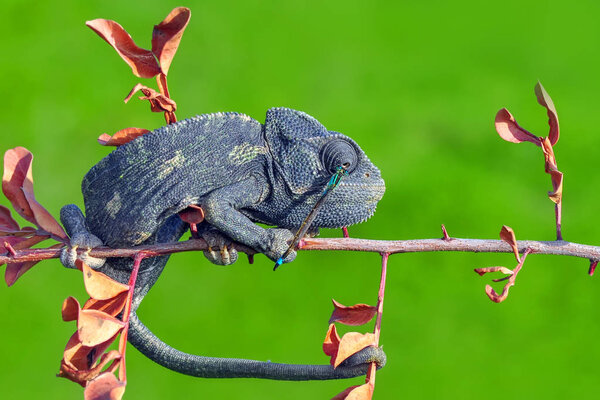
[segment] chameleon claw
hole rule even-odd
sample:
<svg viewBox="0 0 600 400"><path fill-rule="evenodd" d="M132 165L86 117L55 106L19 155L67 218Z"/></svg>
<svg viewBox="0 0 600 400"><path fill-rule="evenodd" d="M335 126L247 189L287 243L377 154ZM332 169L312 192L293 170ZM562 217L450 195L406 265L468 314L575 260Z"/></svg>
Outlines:
<svg viewBox="0 0 600 400"><path fill-rule="evenodd" d="M222 260L224 265L228 265L231 263L230 254L228 249L226 245L224 245L220 252Z"/></svg>

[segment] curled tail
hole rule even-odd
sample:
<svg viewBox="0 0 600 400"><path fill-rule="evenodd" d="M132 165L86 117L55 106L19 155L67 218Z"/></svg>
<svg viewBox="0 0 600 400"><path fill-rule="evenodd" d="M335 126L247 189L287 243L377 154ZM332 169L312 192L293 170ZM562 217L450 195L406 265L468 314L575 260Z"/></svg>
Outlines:
<svg viewBox="0 0 600 400"><path fill-rule="evenodd" d="M207 357L185 353L175 349L163 342L140 321L136 314L130 315L128 341L144 355L155 362L167 368L180 373L196 377L215 378L256 378L293 381L342 379L365 375L371 362L376 362L379 368L384 367L386 360L385 354L379 347L368 347L355 354L335 369L330 365L318 365L284 364L244 359Z"/></svg>
<svg viewBox="0 0 600 400"><path fill-rule="evenodd" d="M257 378L292 381L342 379L365 375L371 363L375 362L382 368L387 360L385 354L379 347L367 347L346 360L335 369L329 365L314 365L284 364L244 359L207 357L189 354L177 350L164 343L141 322L135 312L144 297L161 274L169 256L167 255L144 260L138 276L133 303L133 310L130 317L128 338L129 342L148 358L169 369L191 376L211 378ZM71 246L83 244L73 239L77 233L79 239L93 236L87 229L85 218L77 206L68 204L61 211L61 219L72 239ZM175 214L166 220L157 232L148 239L145 244L169 242L179 239L188 226ZM128 281L131 270L131 259L118 259L101 260L99 271L124 284ZM74 253L73 260L78 256ZM84 245L88 242L84 240Z"/></svg>

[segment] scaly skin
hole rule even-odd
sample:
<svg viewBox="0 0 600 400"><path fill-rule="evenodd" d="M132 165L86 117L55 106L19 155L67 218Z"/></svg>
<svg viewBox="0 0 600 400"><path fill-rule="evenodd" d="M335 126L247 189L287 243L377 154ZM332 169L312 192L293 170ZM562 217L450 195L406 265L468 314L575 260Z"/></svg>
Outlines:
<svg viewBox="0 0 600 400"><path fill-rule="evenodd" d="M385 189L380 173L356 143L344 135L330 131L313 118L304 113L284 108L269 109L264 126L244 114L224 113L202 115L158 129L118 148L93 167L84 178L82 185L86 211L86 217L72 204L61 209L61 218L74 247L89 247L102 242L114 248L177 241L188 228L176 214L191 205L200 205L206 214L199 231L211 246L224 246L233 240L245 244L275 261L284 253L293 235L291 230L298 228L318 198L335 168L348 162L349 173L323 204L310 229L343 227L364 221L372 215ZM149 358L166 367L189 375L208 377L253 377L286 380L337 379L365 374L369 363L375 360L381 367L385 362L385 354L378 348L366 348L334 370L331 366L293 365L247 360L200 357L179 352L162 342L138 320L135 311L164 268L169 255L143 260L136 285L128 340ZM127 259L94 259L87 257L86 262L116 280L126 283L131 272L132 262ZM224 265L235 261L238 254L214 251L205 253L213 263ZM72 266L75 252L66 250L61 259L66 266ZM268 229L257 226L256 221L276 227ZM292 261L297 253L291 252L284 262Z"/></svg>

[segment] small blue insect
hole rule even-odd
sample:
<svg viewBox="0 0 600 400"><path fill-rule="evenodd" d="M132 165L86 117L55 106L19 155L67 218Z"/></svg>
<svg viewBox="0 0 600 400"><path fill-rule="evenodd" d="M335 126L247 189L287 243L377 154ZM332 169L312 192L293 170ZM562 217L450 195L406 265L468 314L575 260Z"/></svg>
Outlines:
<svg viewBox="0 0 600 400"><path fill-rule="evenodd" d="M336 172L332 176L325 187L321 196L317 201L305 219L296 233L289 247L280 258L278 258L273 269L275 271L283 262L283 261L297 245L300 240L306 233L310 227L310 226L316 217L319 209L333 189L340 183L343 177L348 175L347 166L349 165L345 164L336 168Z"/></svg>

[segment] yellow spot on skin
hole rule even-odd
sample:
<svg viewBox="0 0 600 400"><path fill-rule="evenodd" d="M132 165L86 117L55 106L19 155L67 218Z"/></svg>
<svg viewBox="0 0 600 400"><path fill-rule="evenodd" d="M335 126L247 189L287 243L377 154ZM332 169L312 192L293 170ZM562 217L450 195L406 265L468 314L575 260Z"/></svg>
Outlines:
<svg viewBox="0 0 600 400"><path fill-rule="evenodd" d="M229 161L234 165L240 165L249 162L254 159L257 155L266 153L266 147L254 146L248 143L245 143L237 146L236 145L228 155Z"/></svg>
<svg viewBox="0 0 600 400"><path fill-rule="evenodd" d="M117 191L109 201L108 201L106 205L106 209L110 217L114 219L116 215L120 210L122 206L122 202L120 196L120 195Z"/></svg>
<svg viewBox="0 0 600 400"><path fill-rule="evenodd" d="M183 167L185 161L185 157L180 150L175 152L175 156L170 159L165 161L160 167L158 173L158 179L163 179L173 172L177 168Z"/></svg>

